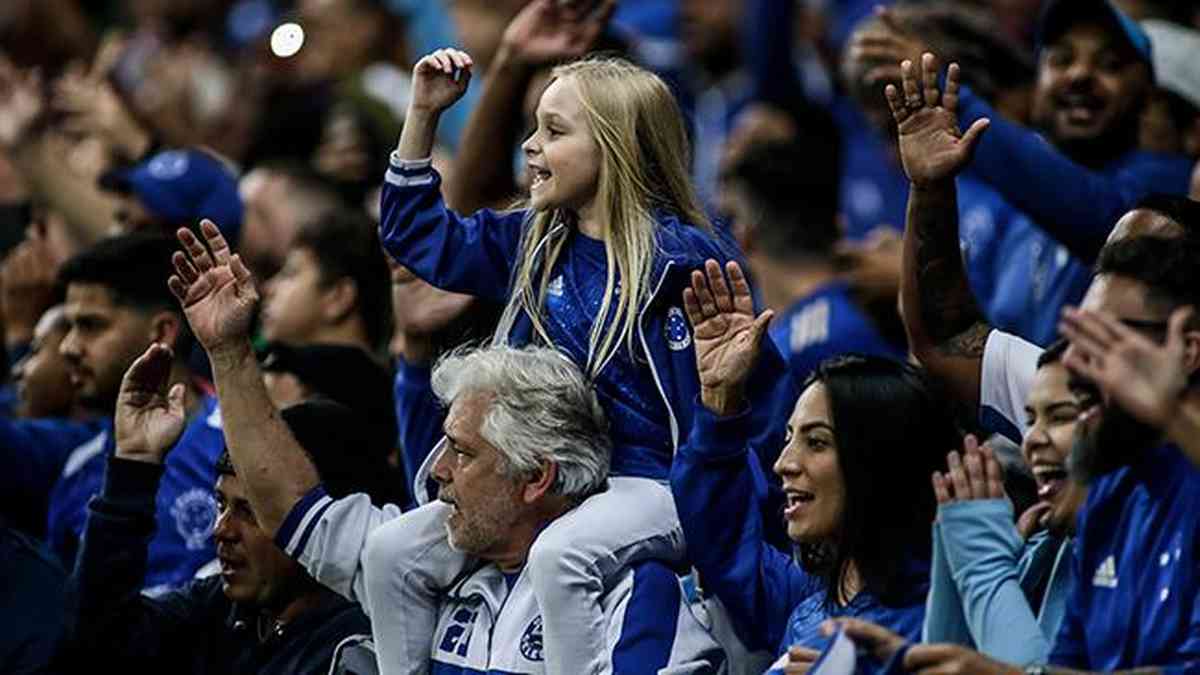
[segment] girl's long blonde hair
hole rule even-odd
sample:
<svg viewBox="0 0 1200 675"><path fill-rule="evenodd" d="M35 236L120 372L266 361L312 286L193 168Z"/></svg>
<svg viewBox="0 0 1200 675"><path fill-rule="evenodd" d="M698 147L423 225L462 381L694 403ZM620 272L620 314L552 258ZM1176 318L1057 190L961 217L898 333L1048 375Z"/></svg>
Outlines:
<svg viewBox="0 0 1200 675"><path fill-rule="evenodd" d="M601 154L594 214L601 225L608 263L604 296L590 332L588 362L584 370L594 378L623 342L632 355L639 312L649 300L653 259L657 249L656 212L666 212L691 225L711 231L712 226L701 208L689 178L690 150L682 114L670 90L658 76L621 58L589 57L554 68L549 81L574 77L589 128ZM562 209L532 213L522 239L512 294L496 335L503 342L521 309L530 317L537 335L547 344L552 344L540 315L552 269L565 244L573 215ZM610 312L614 319L604 328ZM613 295L618 297L613 313Z"/></svg>

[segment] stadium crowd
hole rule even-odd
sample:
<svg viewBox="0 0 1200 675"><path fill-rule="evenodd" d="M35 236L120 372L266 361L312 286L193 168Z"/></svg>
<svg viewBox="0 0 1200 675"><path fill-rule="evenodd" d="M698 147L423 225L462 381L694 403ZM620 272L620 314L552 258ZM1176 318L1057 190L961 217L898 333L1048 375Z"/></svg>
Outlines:
<svg viewBox="0 0 1200 675"><path fill-rule="evenodd" d="M108 667L140 673L526 674L933 674L1200 673L1200 1L1176 0L5 0L0 8L0 323L9 371L0 391L0 673L75 673Z"/></svg>

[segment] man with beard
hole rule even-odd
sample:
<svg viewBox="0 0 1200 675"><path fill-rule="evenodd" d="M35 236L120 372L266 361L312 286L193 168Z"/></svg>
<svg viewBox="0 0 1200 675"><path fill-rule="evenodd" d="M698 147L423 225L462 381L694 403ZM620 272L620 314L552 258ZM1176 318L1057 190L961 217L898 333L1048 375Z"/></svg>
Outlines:
<svg viewBox="0 0 1200 675"><path fill-rule="evenodd" d="M1011 121L965 86L956 99L957 118L964 129L987 119L991 129L978 144L974 160L960 183L958 201L963 227L960 240L965 251L970 281L979 305L992 324L1042 346L1054 340L1061 308L1081 298L1090 280L1090 268L1114 223L1150 192L1186 195L1192 163L1188 159L1141 151L1137 144L1141 114L1154 87L1150 42L1143 30L1106 0L1053 0L1047 2L1039 24L1037 77L1033 86L1031 120L1036 132ZM893 21L878 54L900 59L920 59L927 41Z"/></svg>
<svg viewBox="0 0 1200 675"><path fill-rule="evenodd" d="M1106 471L1117 471L1094 484L1085 515L1080 523L1074 574L1078 580L1050 661L1073 667L1103 669L1176 663L1200 649L1191 636L1192 603L1199 584L1189 545L1200 528L1200 514L1194 506L1169 504L1200 499L1200 483L1176 447L1164 446L1146 453L1158 440L1129 423L1119 407L1110 405L1078 454L1089 478ZM902 157L912 184L905 241L901 301L913 353L965 400L980 407L984 423L1015 437L1028 437L1024 408L1040 349L984 324L965 278L958 243L954 175L965 166L987 123L978 122L963 135L954 122L957 69L951 65L944 108L938 92L930 54L925 56L919 81L911 63L905 63L904 98L894 86L887 89L889 103L899 125ZM1083 306L1115 317L1124 324L1158 337L1165 333L1167 315L1180 305L1197 303L1196 206L1186 200L1154 199L1128 213L1116 225L1117 236L1105 246ZM1200 349L1194 349L1188 373L1200 366ZM1054 487L1054 474L1046 471L1044 487ZM1154 559L1141 564L1150 549Z"/></svg>
<svg viewBox="0 0 1200 675"><path fill-rule="evenodd" d="M444 426L447 441L439 448L433 471L445 517L424 518L419 541L449 538L451 545L471 558L455 556L446 568L455 581L440 593L434 640L404 645L428 660L399 664L412 672L466 673L490 671L541 673L545 667L541 611L526 572L528 554L547 525L572 517L572 510L589 497L608 489L609 440L604 413L588 380L570 360L550 348L497 346L443 357L431 374L432 390L449 409ZM364 494L332 499L316 470L272 407L248 335L258 298L248 271L211 222L201 223L204 243L185 229L178 233L187 254L176 253L176 272L168 283L183 305L190 326L211 359L231 456L262 529L273 533L278 546L304 566L320 583L363 603L397 578L372 579L368 570L390 568L370 561L373 555L388 555L388 546L373 547L367 539L383 522L403 517L394 505L374 506ZM684 672L718 670L724 654L691 611L675 573L660 561L647 560L611 569L614 584L602 594L607 652L602 658L617 672L647 672L672 667ZM401 639L382 633L374 642ZM441 549L432 546L427 556L439 556ZM407 576L400 583L422 583Z"/></svg>
<svg viewBox="0 0 1200 675"><path fill-rule="evenodd" d="M172 346L175 356L171 363L173 381L182 382L188 425L166 462L157 512L158 528L150 543L144 587L149 590L171 589L189 581L198 569L215 557L210 535L217 512L211 489L215 478L214 467L223 445L219 412L209 384L193 376L181 356L190 350L191 338L175 298L156 280L171 270L172 243L160 235L134 234L106 240L65 263L59 278L66 288L65 315L69 328L59 347L70 367L71 379L81 402L95 409L113 410L122 375L149 344L157 342ZM49 544L67 566L72 565L87 516L86 504L101 488L107 458L113 454L112 417L106 418L99 433L67 455L50 495L47 533Z"/></svg>

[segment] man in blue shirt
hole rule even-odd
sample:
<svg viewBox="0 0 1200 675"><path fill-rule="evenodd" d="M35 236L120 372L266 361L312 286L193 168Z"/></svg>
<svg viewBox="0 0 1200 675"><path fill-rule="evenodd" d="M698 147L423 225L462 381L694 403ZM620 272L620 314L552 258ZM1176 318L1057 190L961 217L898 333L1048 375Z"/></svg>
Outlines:
<svg viewBox="0 0 1200 675"><path fill-rule="evenodd" d="M157 235L129 235L106 240L66 262L59 276L66 289L65 315L69 328L59 348L70 365L71 380L81 401L97 409L114 410L122 375L141 352L154 342L173 346L176 357L171 363L171 381L183 384L188 424L166 463L157 501L157 531L150 544L144 588L152 590L181 586L215 556L210 535L217 514L211 491L216 461L224 446L219 413L209 385L191 375L182 356L189 352L192 340L177 303L164 284L154 282L169 275L174 248L170 240ZM111 416L98 435L76 448L68 457L50 495L47 541L68 567L73 563L86 520L86 504L100 490L107 461L114 451Z"/></svg>
<svg viewBox="0 0 1200 675"><path fill-rule="evenodd" d="M847 283L840 279L833 263L833 247L837 239L838 175L837 171L800 171L797 166L839 167L839 143L835 127L829 119L824 130L808 124L802 144L766 144L751 148L729 173L729 184L735 222L746 231L747 257L767 305L778 312L769 332L779 350L788 360L791 373L800 382L822 361L838 354L852 352L903 358L903 350L885 340L854 298Z"/></svg>

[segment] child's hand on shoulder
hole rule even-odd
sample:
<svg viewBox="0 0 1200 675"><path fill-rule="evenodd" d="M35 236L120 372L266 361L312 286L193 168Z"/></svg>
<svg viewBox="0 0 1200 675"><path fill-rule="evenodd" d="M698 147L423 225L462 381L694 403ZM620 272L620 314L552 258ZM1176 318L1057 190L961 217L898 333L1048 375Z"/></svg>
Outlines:
<svg viewBox="0 0 1200 675"><path fill-rule="evenodd" d="M467 53L456 49L446 48L432 52L418 60L413 69L413 84L410 105L413 112L439 113L449 107L464 95L470 80L473 61Z"/></svg>

